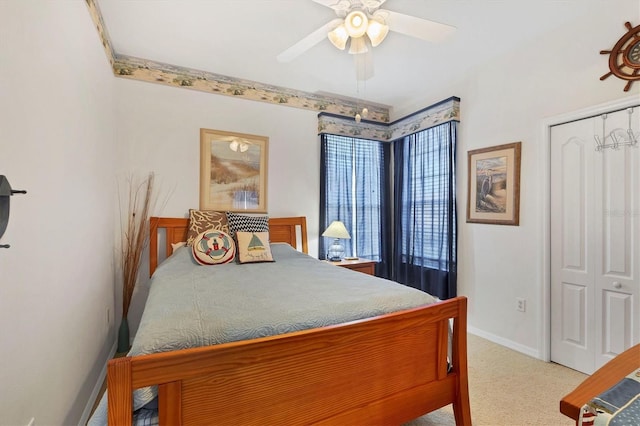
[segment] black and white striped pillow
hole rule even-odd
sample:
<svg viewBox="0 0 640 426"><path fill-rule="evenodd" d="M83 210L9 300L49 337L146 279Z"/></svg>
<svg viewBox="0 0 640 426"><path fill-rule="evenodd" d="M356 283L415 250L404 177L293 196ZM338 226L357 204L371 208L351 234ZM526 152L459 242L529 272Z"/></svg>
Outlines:
<svg viewBox="0 0 640 426"><path fill-rule="evenodd" d="M267 215L250 215L231 212L226 212L230 234L234 239L236 232L269 232L269 223Z"/></svg>

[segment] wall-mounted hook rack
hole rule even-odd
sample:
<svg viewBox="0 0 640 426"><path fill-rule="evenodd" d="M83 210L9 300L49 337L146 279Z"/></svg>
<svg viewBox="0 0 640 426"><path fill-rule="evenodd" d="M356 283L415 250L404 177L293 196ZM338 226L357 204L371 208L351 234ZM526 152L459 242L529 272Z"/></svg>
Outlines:
<svg viewBox="0 0 640 426"><path fill-rule="evenodd" d="M13 190L10 185L8 181L4 175L0 175L0 239L6 230L8 224L10 207L10 196L17 194L25 194L28 192L25 190ZM0 248L10 248L10 244L1 244Z"/></svg>
<svg viewBox="0 0 640 426"><path fill-rule="evenodd" d="M606 126L607 114L601 114L602 122L602 136L594 135L594 138L596 142L596 151L602 151L607 148L611 148L617 150L623 146L638 147L638 139L632 129L632 116L635 108L631 107L627 108L628 118L628 126L627 130L618 128L614 129L608 133L606 131Z"/></svg>

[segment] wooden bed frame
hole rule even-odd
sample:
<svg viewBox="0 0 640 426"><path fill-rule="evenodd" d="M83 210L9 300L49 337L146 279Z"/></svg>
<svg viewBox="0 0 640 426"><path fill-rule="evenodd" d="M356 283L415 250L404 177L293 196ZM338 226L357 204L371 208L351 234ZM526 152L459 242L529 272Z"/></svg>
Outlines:
<svg viewBox="0 0 640 426"><path fill-rule="evenodd" d="M452 403L457 425L471 425L467 370L466 316L467 300L462 296L431 305L341 324L250 340L148 355L112 359L108 365L108 421L110 425L130 425L132 421L132 390L157 384L160 425L339 424L400 424ZM187 219L151 218L151 263L157 262L157 254L153 254L158 229L166 228L166 251L171 254L171 243L186 240ZM295 246L295 227L302 227L302 250L306 252L306 222L304 217L270 219L271 241L287 241ZM450 319L453 319L451 370L447 361Z"/></svg>
<svg viewBox="0 0 640 426"><path fill-rule="evenodd" d="M564 397L560 402L560 412L565 415L575 420L578 425L580 412L583 406L595 397L612 387L629 374L640 367L640 343L628 349L611 360L587 378L571 392Z"/></svg>

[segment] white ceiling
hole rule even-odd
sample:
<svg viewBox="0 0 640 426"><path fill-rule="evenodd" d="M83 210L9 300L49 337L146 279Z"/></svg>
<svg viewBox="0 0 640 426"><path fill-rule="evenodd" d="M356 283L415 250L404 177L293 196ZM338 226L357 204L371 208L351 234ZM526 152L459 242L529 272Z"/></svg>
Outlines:
<svg viewBox="0 0 640 426"><path fill-rule="evenodd" d="M345 51L339 51L326 39L289 63L278 63L276 56L305 36L336 17L334 10L309 0L97 0L114 49L117 53L312 93L321 93L361 99L402 110L420 99L426 100L424 106L437 101L431 94L451 80L468 72L478 65L513 49L524 48L529 41L591 11L590 5L599 0L386 0L382 8L456 26L457 30L453 36L441 43L430 43L392 32L381 45L373 49L374 77L358 84L355 77L355 65L351 56ZM526 64L514 64L514 71L526 71Z"/></svg>

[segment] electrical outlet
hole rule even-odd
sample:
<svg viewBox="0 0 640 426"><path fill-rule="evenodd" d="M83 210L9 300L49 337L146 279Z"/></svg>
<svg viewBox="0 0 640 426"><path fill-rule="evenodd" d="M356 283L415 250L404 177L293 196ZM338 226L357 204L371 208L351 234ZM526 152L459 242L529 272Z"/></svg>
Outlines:
<svg viewBox="0 0 640 426"><path fill-rule="evenodd" d="M525 312L526 310L526 300L523 298L516 298L516 307L517 311L521 312Z"/></svg>

